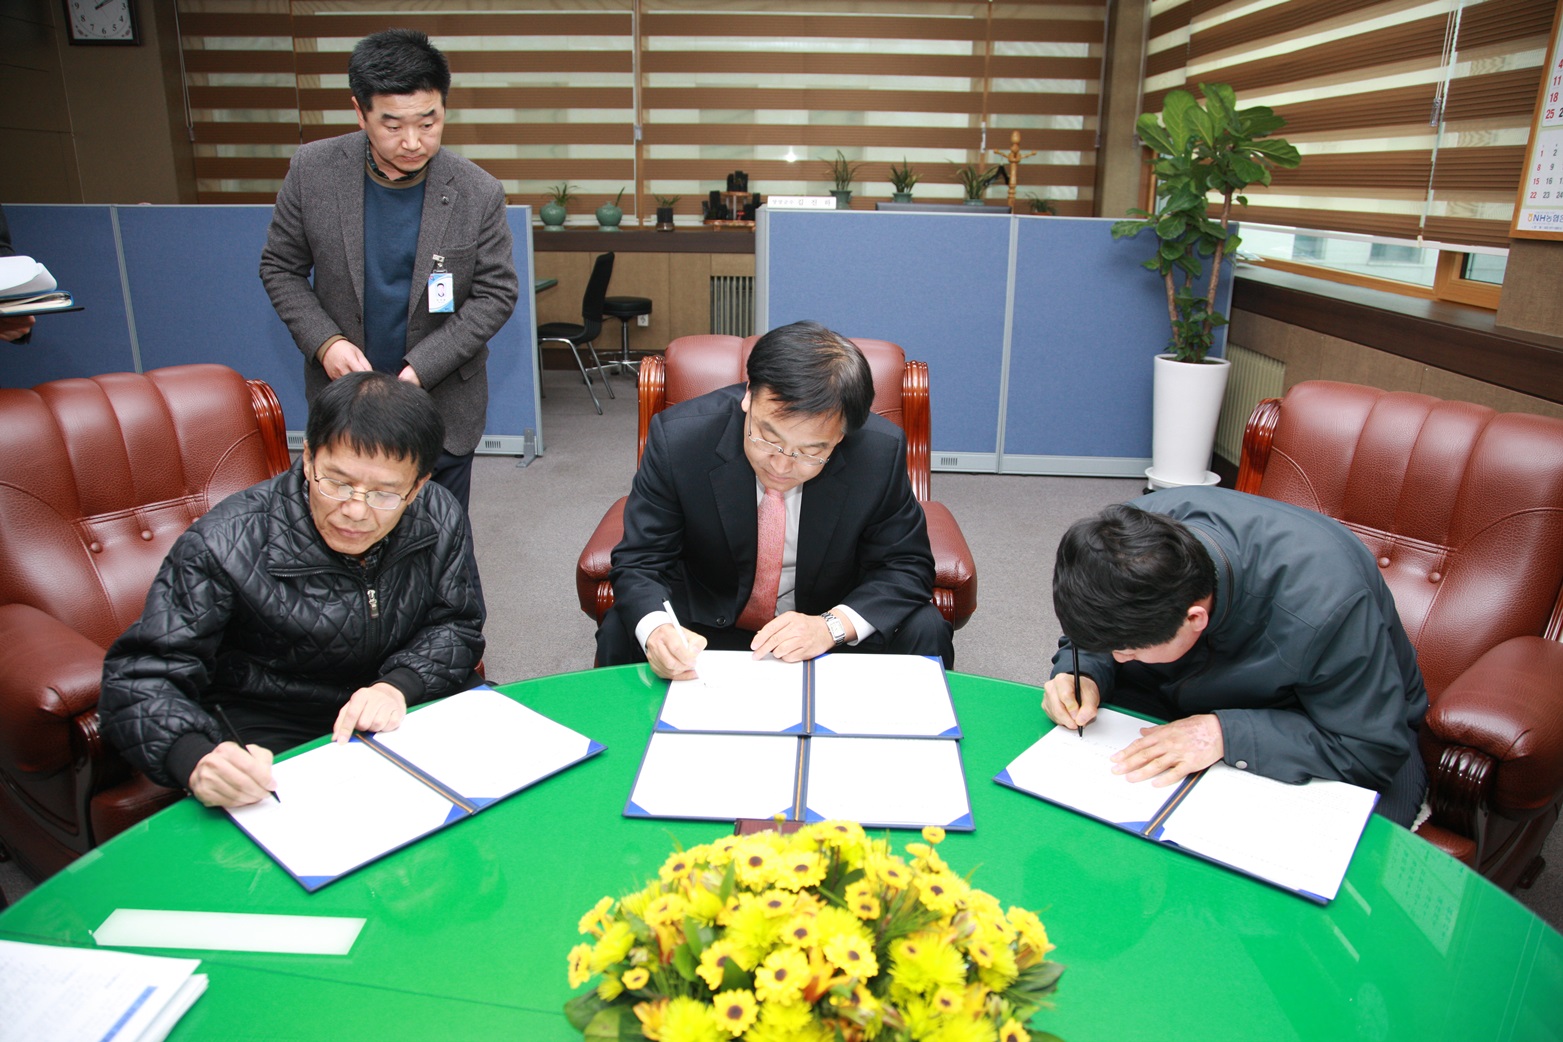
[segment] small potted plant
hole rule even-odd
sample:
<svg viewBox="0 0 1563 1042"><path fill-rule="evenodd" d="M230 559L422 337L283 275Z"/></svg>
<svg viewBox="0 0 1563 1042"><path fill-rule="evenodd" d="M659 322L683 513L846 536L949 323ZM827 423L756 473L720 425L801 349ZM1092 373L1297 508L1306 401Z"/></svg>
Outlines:
<svg viewBox="0 0 1563 1042"><path fill-rule="evenodd" d="M903 156L902 166L898 168L892 163L889 168L888 177L894 189L892 199L896 202L910 202L912 198L912 189L921 178L919 174L914 171Z"/></svg>
<svg viewBox="0 0 1563 1042"><path fill-rule="evenodd" d="M596 216L600 231L618 231L623 214L620 204L624 188L620 188L613 201L599 206L596 211Z"/></svg>
<svg viewBox="0 0 1563 1042"><path fill-rule="evenodd" d="M661 232L671 232L675 230L674 219L674 208L682 197L677 195L669 196L655 195L657 205L655 230Z"/></svg>
<svg viewBox="0 0 1563 1042"><path fill-rule="evenodd" d="M849 209L852 195L851 186L856 177L860 164L850 163L839 148L834 158L826 160L830 168L830 178L834 186L830 193L836 198L836 209Z"/></svg>
<svg viewBox="0 0 1563 1042"><path fill-rule="evenodd" d="M1003 168L997 165L986 169L974 164L959 166L956 174L963 188L965 204L975 206L985 205L983 195L987 189L998 177Z"/></svg>
<svg viewBox="0 0 1563 1042"><path fill-rule="evenodd" d="M1271 184L1271 167L1296 168L1301 160L1297 149L1284 139L1268 137L1286 122L1264 105L1238 110L1234 90L1226 84L1199 84L1204 106L1187 91L1173 90L1165 97L1162 112L1141 114L1136 133L1153 154L1151 161L1157 179L1154 211L1130 210L1134 218L1113 224L1113 239L1131 238L1149 230L1155 253L1142 265L1162 277L1171 329L1167 352L1155 358L1152 483L1156 485L1201 484L1215 479L1207 469L1229 367L1224 359L1206 357L1227 319L1215 309L1223 264L1229 262L1242 240L1229 225L1233 201L1247 205L1240 192L1252 184ZM1208 210L1212 193L1219 197L1219 212L1213 220Z"/></svg>
<svg viewBox="0 0 1563 1042"><path fill-rule="evenodd" d="M1056 215L1057 211L1052 201L1035 193L1029 193L1026 198L1030 213L1037 215Z"/></svg>
<svg viewBox="0 0 1563 1042"><path fill-rule="evenodd" d="M546 193L548 200L540 209L539 214L545 230L556 231L561 229L567 216L567 204L573 197L575 186L567 182L561 182L550 187Z"/></svg>

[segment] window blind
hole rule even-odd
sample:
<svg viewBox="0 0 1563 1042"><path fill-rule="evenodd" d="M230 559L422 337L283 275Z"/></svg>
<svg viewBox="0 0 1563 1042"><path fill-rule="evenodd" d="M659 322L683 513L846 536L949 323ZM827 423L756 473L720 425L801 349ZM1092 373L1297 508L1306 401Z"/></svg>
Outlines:
<svg viewBox="0 0 1563 1042"><path fill-rule="evenodd" d="M1054 199L1061 213L1091 213L1106 0L1019 0L1003 3L932 0L544 0L469 0L457 11L435 0L180 0L178 7L201 202L271 202L297 145L354 128L346 81L347 54L360 37L392 25L423 29L448 56L454 74L444 143L499 177L513 201L540 202L546 186L566 180L578 188L574 213L588 212L623 188L625 212L650 216L653 194L685 196L679 212L695 213L696 199L742 168L760 193L821 192L830 186L824 159L839 150L860 167L854 188L861 206L889 196L888 167L906 160L922 175L918 199L959 199L956 163L999 163L1013 130L1021 132L1021 190Z"/></svg>
<svg viewBox="0 0 1563 1042"><path fill-rule="evenodd" d="M1304 156L1299 169L1276 171L1270 189L1255 187L1237 218L1250 222L1479 246L1504 246L1553 12L1551 0L1179 0L1154 0L1144 110L1157 111L1167 91L1208 81L1232 84L1242 106L1268 105L1289 121L1281 132Z"/></svg>

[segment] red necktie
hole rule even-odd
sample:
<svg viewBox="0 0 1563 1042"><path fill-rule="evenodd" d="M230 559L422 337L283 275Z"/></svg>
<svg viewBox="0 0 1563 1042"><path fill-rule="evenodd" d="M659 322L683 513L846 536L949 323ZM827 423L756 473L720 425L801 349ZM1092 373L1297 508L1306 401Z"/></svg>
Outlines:
<svg viewBox="0 0 1563 1042"><path fill-rule="evenodd" d="M786 526L786 506L781 492L767 489L758 510L758 533L755 577L750 598L739 617L738 628L757 631L776 616L776 605L783 557Z"/></svg>

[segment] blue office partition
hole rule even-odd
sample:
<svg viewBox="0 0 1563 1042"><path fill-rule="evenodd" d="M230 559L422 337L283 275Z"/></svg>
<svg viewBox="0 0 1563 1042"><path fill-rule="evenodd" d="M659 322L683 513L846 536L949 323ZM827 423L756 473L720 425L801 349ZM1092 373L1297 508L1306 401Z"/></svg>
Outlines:
<svg viewBox="0 0 1563 1042"><path fill-rule="evenodd" d="M142 369L205 362L225 364L248 378L266 380L278 394L288 428L303 429L307 413L304 397L303 356L273 309L259 277L259 262L273 208L265 205L143 206L117 208Z"/></svg>
<svg viewBox="0 0 1563 1042"><path fill-rule="evenodd" d="M1138 476L1150 462L1152 358L1167 345L1170 333L1162 280L1140 265L1155 248L1148 233L1134 240L1113 241L1110 219L851 211L770 211L762 207L757 225L757 291L760 329L812 317L848 335L883 338L901 343L909 357L929 361L932 404L932 462L934 469L1021 473ZM1229 311L1232 279L1225 278L1216 307Z"/></svg>
<svg viewBox="0 0 1563 1042"><path fill-rule="evenodd" d="M28 386L51 379L201 362L223 363L250 378L267 380L277 392L295 445L306 422L302 355L272 307L259 278L259 261L273 209L269 206L16 206L6 208L16 249L40 259L86 310L42 317L28 346L0 345L0 381L6 386ZM538 398L533 361L536 349L529 207L507 207L521 292L511 319L490 342L488 423L477 451L516 455L539 446Z"/></svg>
<svg viewBox="0 0 1563 1042"><path fill-rule="evenodd" d="M845 335L889 340L901 345L908 358L928 363L932 406L932 443L936 456L947 456L942 469L992 470L997 452L1005 340L1011 224L1007 218L976 214L845 211L772 211L762 206L757 224L757 274L765 284L758 288L761 330L811 318Z"/></svg>
<svg viewBox="0 0 1563 1042"><path fill-rule="evenodd" d="M138 371L124 293L112 210L110 206L9 204L5 209L15 250L42 262L64 290L71 292L83 311L40 316L27 345L0 342L0 386L27 387L54 379L90 376L113 371Z"/></svg>

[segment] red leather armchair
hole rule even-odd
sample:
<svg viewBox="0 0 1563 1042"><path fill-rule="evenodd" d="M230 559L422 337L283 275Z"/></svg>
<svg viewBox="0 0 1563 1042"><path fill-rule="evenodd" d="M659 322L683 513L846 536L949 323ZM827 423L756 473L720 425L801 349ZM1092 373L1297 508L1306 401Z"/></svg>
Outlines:
<svg viewBox="0 0 1563 1042"><path fill-rule="evenodd" d="M9 658L0 675L0 842L30 875L42 879L97 844L183 795L154 785L119 759L99 734L96 709L105 649L140 615L150 583L176 536L225 496L284 470L290 463L280 405L271 387L218 365L191 365L52 382L29 389L0 389L0 643Z"/></svg>
<svg viewBox="0 0 1563 1042"><path fill-rule="evenodd" d="M1431 702L1419 742L1429 770L1432 817L1418 833L1506 888L1529 886L1542 866L1538 853L1563 804L1563 469L1563 421L1349 384L1316 381L1296 384L1283 398L1262 401L1248 421L1237 488L1306 507L1345 522L1375 554L1416 650Z"/></svg>
<svg viewBox="0 0 1563 1042"><path fill-rule="evenodd" d="M963 626L976 608L977 586L975 561L957 523L944 504L930 500L930 409L927 364L906 360L900 346L881 340L852 339L870 363L875 389L873 411L903 428L907 439L907 467L914 493L923 505L936 569L934 602L956 630ZM651 419L665 407L744 380L747 355L757 339L722 335L697 335L673 340L663 357L644 358L639 376L639 425L637 463L643 451ZM624 497L610 507L579 557L576 573L578 599L583 612L599 623L614 602L609 576L612 551L622 537Z"/></svg>

